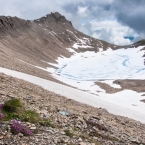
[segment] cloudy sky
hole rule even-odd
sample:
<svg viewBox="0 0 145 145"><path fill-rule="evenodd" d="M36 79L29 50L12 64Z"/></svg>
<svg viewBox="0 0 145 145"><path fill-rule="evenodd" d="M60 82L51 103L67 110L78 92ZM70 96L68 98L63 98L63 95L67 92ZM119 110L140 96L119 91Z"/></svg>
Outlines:
<svg viewBox="0 0 145 145"><path fill-rule="evenodd" d="M0 11L0 15L11 16L16 16L22 18L31 20L39 18L43 16L52 12L58 12L65 16L68 20L72 21L73 26L84 33L99 39L105 40L105 41L116 44L121 45L129 44L137 41L141 39L145 39L145 0L52 0L14 0L0 0L1 9Z"/></svg>

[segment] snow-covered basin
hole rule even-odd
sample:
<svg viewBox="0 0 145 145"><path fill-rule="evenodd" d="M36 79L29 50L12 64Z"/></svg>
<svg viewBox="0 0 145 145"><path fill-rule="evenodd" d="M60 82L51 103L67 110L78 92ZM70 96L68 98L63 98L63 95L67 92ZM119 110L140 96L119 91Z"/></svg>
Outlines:
<svg viewBox="0 0 145 145"><path fill-rule="evenodd" d="M141 48L142 50L142 46L137 48L121 49L113 51L112 49L108 49L107 51L104 51L96 53L92 51L88 51L83 53L76 53L69 58L61 57L60 56L57 60L58 64L52 64L50 65L54 65L59 68L53 71L54 74L58 75L65 79L68 79L78 81L86 81L99 80L104 79L102 80L113 79L141 79L145 79L145 68L144 61L142 56L144 55L144 51L140 51Z"/></svg>
<svg viewBox="0 0 145 145"><path fill-rule="evenodd" d="M79 89L87 91L94 94L99 94L98 91L100 92L104 92L105 94L105 91L98 86L93 83L101 80L105 80L104 83L108 84L111 86L116 87L120 87L114 84L113 85L113 81L117 79L145 79L145 70L144 59L142 56L144 55L144 51L139 51L145 46L141 46L137 48L121 49L113 51L112 49L108 49L107 51L102 51L100 47L100 52L96 53L92 51L88 51L83 53L76 53L73 49L69 48L67 49L70 51L74 53L70 58L66 58L62 56L57 59L58 64L50 64L55 66L59 69L47 68L46 71L52 72L52 76L61 81L72 86L79 88Z"/></svg>
<svg viewBox="0 0 145 145"><path fill-rule="evenodd" d="M17 78L22 79L29 82L40 86L47 90L52 91L56 93L67 97L68 98L73 99L77 101L91 105L95 107L99 107L106 108L109 112L114 114L128 117L139 121L143 123L145 123L145 107L144 102L138 109L137 106L129 106L123 103L119 103L126 97L126 92L121 92L121 94L119 93L117 94L122 96L122 100L116 100L118 101L118 105L116 102L110 102L110 99L107 100L105 96L101 97L76 89L66 86L53 82L37 77L19 72L3 68L0 67L0 72ZM132 99L134 99L136 103L139 103L139 101L137 98L133 98L134 95L138 96L139 98L138 93L131 91L128 91L127 95L128 94L132 93ZM109 96L114 98L117 99L116 95L111 95ZM128 101L130 101L130 98L128 98ZM124 101L127 103L127 100ZM137 93L135 94L133 93ZM105 94L107 95L109 94ZM131 95L130 96L131 98Z"/></svg>

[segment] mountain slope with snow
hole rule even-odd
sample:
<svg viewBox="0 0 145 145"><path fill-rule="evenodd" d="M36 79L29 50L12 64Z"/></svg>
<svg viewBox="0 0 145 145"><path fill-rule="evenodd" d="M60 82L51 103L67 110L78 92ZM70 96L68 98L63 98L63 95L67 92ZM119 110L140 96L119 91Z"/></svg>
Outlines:
<svg viewBox="0 0 145 145"><path fill-rule="evenodd" d="M34 21L24 20L14 17L8 17L0 16L0 71L16 77L22 76L18 72L14 72L9 70L10 69L25 73L25 74L30 74L39 77L31 80L29 75L20 79L26 79L28 77L27 81L40 85L49 80L66 84L88 93L85 95L81 92L79 96L77 96L78 91L74 90L69 93L63 91L68 88L59 87L51 90L57 93L62 93L62 95L69 97L78 101L92 105L96 107L103 107L116 114L122 115L126 115L125 112L126 108L129 111L134 112L130 117L136 119L139 112L144 117L145 104L143 100L145 100L145 90L143 80L145 80L145 67L144 63L145 49L145 41L143 40L127 46L117 46L104 41L95 39L80 32L75 29L70 21L66 20L66 18L57 12L56 13L52 13ZM116 110L112 105L121 107L120 111ZM128 88L129 81L127 80L133 80ZM47 82L47 86L52 84ZM99 98L102 102L98 103ZM56 86L59 84L54 84L52 86ZM46 79L42 81L40 78ZM124 87L122 85L121 85L123 81ZM35 79L40 81L34 81ZM2 69L7 68L8 70ZM18 75L14 75L18 73ZM56 91L60 90L60 92Z"/></svg>
<svg viewBox="0 0 145 145"><path fill-rule="evenodd" d="M52 63L56 63L56 59L63 56L69 58L73 54L73 50L79 52L88 50L98 52L100 47L105 50L109 47L115 50L116 46L100 40L95 39L80 32L76 30L73 26L70 21L66 20L66 18L59 13L55 12L47 15L39 19L32 21L28 20L24 20L16 17L10 17L0 16L0 66L11 69L31 74L31 75L40 76L47 79L53 79L50 77L48 77L48 72L43 71L32 66L36 65L45 69L51 66L46 62ZM74 46L71 52L67 48ZM28 63L33 65L28 65Z"/></svg>

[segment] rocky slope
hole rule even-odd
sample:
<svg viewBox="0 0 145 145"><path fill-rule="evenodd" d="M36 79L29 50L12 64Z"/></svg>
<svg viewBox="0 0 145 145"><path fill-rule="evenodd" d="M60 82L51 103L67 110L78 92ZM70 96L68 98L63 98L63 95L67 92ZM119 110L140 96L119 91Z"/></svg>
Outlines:
<svg viewBox="0 0 145 145"><path fill-rule="evenodd" d="M129 145L145 144L145 125L131 119L125 118L127 117L116 116L109 113L104 109L100 108L96 108L83 104L77 102L72 100L45 90L42 88L37 86L15 78L2 74L0 74L0 103L3 103L7 100L14 98L19 98L25 103L26 109L31 109L36 111L40 114L42 118L47 118L52 122L47 126L43 126L38 123L37 124L33 124L26 122L23 123L31 128L30 129L34 132L32 136L23 136L21 133L17 135L13 135L10 131L10 121L6 122L0 121L0 144L11 144L20 145L41 144L41 145L48 144L55 145L53 144L68 145Z"/></svg>

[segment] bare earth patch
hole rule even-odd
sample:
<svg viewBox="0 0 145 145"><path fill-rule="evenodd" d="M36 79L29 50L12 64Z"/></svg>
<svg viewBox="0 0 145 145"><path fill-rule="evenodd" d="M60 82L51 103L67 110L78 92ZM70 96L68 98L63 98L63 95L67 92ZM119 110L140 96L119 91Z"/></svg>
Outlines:
<svg viewBox="0 0 145 145"><path fill-rule="evenodd" d="M100 82L96 82L94 83L100 87L100 88L105 90L107 94L108 93L111 94L116 93L123 90L122 88L116 88L112 87L109 85L105 83Z"/></svg>
<svg viewBox="0 0 145 145"><path fill-rule="evenodd" d="M99 82L95 82L95 84L99 86L103 89L107 91L105 92L111 94L116 93L123 90L127 89L128 90L132 90L138 92L145 92L145 80L132 80L128 79L126 80L117 80L113 81L113 83L121 86L121 88L116 88L112 87L109 85L105 83ZM145 96L145 94L141 95L144 96Z"/></svg>
<svg viewBox="0 0 145 145"><path fill-rule="evenodd" d="M101 88L105 90L107 94L108 93L111 94L116 93L123 90L127 89L128 90L132 90L138 92L145 92L145 80L116 80L112 82L115 84L117 84L121 86L121 88L114 88L109 85L105 83L99 82L95 82L95 84L99 86ZM145 99L141 100L140 101L145 103ZM145 94L141 95L144 96L145 96Z"/></svg>
<svg viewBox="0 0 145 145"><path fill-rule="evenodd" d="M144 100L140 100L145 103L145 99Z"/></svg>
<svg viewBox="0 0 145 145"><path fill-rule="evenodd" d="M134 90L132 91L141 92L145 92L145 80L134 80L128 79L126 80L115 80L113 83L120 85L123 89Z"/></svg>

